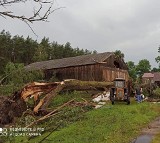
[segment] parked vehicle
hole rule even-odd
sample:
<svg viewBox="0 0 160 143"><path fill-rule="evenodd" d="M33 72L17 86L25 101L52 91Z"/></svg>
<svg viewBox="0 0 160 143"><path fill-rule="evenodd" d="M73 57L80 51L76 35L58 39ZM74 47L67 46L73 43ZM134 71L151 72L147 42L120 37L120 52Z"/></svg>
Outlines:
<svg viewBox="0 0 160 143"><path fill-rule="evenodd" d="M130 103L130 98L128 93L130 92L128 91L125 79L121 78L116 78L114 81L114 85L115 86L111 87L110 92L110 99L112 103L112 106L115 102L116 101L122 101L127 102L128 106Z"/></svg>

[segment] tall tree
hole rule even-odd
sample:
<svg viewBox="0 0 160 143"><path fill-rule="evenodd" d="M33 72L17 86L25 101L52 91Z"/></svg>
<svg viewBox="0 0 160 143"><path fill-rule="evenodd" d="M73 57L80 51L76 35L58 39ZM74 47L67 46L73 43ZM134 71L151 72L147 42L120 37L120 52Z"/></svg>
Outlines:
<svg viewBox="0 0 160 143"><path fill-rule="evenodd" d="M52 59L51 56L52 48L51 50L51 45L49 41L49 38L44 37L41 41L40 44L43 48L43 53L47 54L44 56L46 56L46 60L48 60Z"/></svg>
<svg viewBox="0 0 160 143"><path fill-rule="evenodd" d="M159 62L159 70L160 68L160 56L157 56L155 59L158 64ZM158 52L159 54L160 52L160 47L159 45Z"/></svg>
<svg viewBox="0 0 160 143"><path fill-rule="evenodd" d="M11 62L16 63L23 63L23 60L22 60L24 56L23 53L24 55L24 48L25 38L24 40L23 36L19 36L17 35L13 37L12 40L12 52L11 59L12 57Z"/></svg>
<svg viewBox="0 0 160 143"><path fill-rule="evenodd" d="M0 34L0 77L2 74L6 74L4 72L5 66L6 66L8 62L10 62L14 64L19 63L19 64L22 63L25 65L29 64L33 62L48 60L61 58L77 56L87 54L91 54L92 52L88 50L85 50L77 48L72 48L70 43L68 42L64 45L59 44L56 42L49 43L49 38L44 37L41 41L40 43L39 43L28 36L26 39L22 36L18 36L18 35L12 37L9 32L5 32L5 30L3 30Z"/></svg>
<svg viewBox="0 0 160 143"><path fill-rule="evenodd" d="M64 50L63 55L64 59L66 57L73 57L74 55L73 48L72 48L70 43L68 41L64 46Z"/></svg>
<svg viewBox="0 0 160 143"><path fill-rule="evenodd" d="M160 68L155 68L155 67L150 71L153 72L160 72Z"/></svg>
<svg viewBox="0 0 160 143"><path fill-rule="evenodd" d="M5 32L5 30L3 30L0 34L0 74L2 74L5 66L7 63L8 62L11 60L11 50L12 52L11 48L12 48L11 36L9 32Z"/></svg>
<svg viewBox="0 0 160 143"><path fill-rule="evenodd" d="M38 48L38 42L34 40L28 36L27 39L25 39L23 47L23 53L22 60L25 65L29 64L35 61L33 59L36 49Z"/></svg>
<svg viewBox="0 0 160 143"><path fill-rule="evenodd" d="M133 80L134 81L136 81L137 74L136 73L136 67L133 61L128 61L127 63L129 75Z"/></svg>
<svg viewBox="0 0 160 143"><path fill-rule="evenodd" d="M120 50L116 50L114 53L117 58L124 59L124 52L123 54Z"/></svg>
<svg viewBox="0 0 160 143"><path fill-rule="evenodd" d="M149 72L151 70L151 66L149 61L147 59L143 59L142 61L141 59L136 67L137 74L138 74L141 79L142 75L146 72Z"/></svg>
<svg viewBox="0 0 160 143"><path fill-rule="evenodd" d="M34 62L40 61L44 61L48 59L47 58L48 56L46 51L44 47L42 47L44 46L40 44L36 49L35 53L33 57Z"/></svg>

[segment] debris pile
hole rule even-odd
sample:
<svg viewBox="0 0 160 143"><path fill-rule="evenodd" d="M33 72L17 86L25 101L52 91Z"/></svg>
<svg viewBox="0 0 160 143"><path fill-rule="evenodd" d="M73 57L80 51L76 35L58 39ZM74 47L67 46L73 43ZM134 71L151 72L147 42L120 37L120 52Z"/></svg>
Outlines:
<svg viewBox="0 0 160 143"><path fill-rule="evenodd" d="M93 97L93 101L95 102L106 101L110 100L110 92L106 92L104 91L103 93L99 94L96 95L94 99Z"/></svg>
<svg viewBox="0 0 160 143"><path fill-rule="evenodd" d="M27 107L28 100L29 98L33 98L34 103L33 104L30 108L36 116L37 115L41 115L42 112L47 114L43 114L44 115L48 114L48 112L45 112L52 100L59 92L69 90L83 90L87 91L92 90L101 90L109 87L113 85L113 83L111 82L105 82L85 81L71 80L68 80L60 82L45 83L41 83L35 82L28 84L25 86L20 90L7 97L1 96L0 97L0 126L7 125L5 124L13 123L15 118L17 117L21 117L23 113L27 110L28 106ZM92 107L96 105L94 105L84 100L84 102L77 102L75 101L71 103L74 106L81 106L79 107L92 106ZM105 94L103 99L108 100L108 95L106 98Z"/></svg>
<svg viewBox="0 0 160 143"><path fill-rule="evenodd" d="M98 104L95 106L96 109L101 107L105 105L107 100L108 102L110 99L110 92L108 92L104 91L103 93L95 95L93 99L92 100Z"/></svg>

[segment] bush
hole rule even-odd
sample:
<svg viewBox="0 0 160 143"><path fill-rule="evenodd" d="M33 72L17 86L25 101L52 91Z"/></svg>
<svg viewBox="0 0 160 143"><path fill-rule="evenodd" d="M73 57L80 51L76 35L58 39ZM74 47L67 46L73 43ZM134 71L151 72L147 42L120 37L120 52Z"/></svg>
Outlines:
<svg viewBox="0 0 160 143"><path fill-rule="evenodd" d="M160 88L159 87L154 90L153 91L154 96L157 96L155 97L160 98Z"/></svg>
<svg viewBox="0 0 160 143"><path fill-rule="evenodd" d="M1 80L1 84L3 83L3 85L1 85L0 89L0 95L8 95L21 88L27 83L35 81L39 81L43 80L44 76L43 72L41 71L26 71L23 64L17 64L16 62L16 64L9 62L6 66L4 72L5 70L5 75L2 77L1 75L1 79L4 79L2 80Z"/></svg>

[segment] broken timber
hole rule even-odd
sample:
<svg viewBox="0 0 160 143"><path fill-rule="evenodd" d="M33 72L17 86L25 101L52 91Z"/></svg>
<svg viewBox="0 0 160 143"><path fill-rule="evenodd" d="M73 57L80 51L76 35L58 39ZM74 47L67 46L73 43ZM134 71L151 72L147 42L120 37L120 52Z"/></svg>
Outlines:
<svg viewBox="0 0 160 143"><path fill-rule="evenodd" d="M23 99L25 100L29 97L34 97L34 101L36 102L39 98L40 100L38 104L34 107L34 112L37 113L40 108L42 109L46 109L52 100L60 91L65 90L93 90L102 89L102 87L105 91L105 88L108 88L113 85L113 82L104 82L88 81L70 80L66 80L61 82L47 83L41 83L35 82L25 86L22 90L21 94ZM46 95L42 98L40 99L40 97L42 93L46 93Z"/></svg>
<svg viewBox="0 0 160 143"><path fill-rule="evenodd" d="M45 111L50 103L52 102L52 100L59 92L67 90L87 90L85 91L92 90L97 90L101 89L105 90L107 88L111 87L113 84L113 82L102 82L88 81L68 80L64 80L66 81L59 82L45 83L41 83L35 82L28 84L21 89L22 90L16 91L13 95L6 97L2 97L1 95L0 102L0 126L1 128L1 125L5 125L13 122L14 121L14 117L21 117L21 116L27 109L27 104L26 106L27 100L28 98L33 97L34 101L34 103L33 110L35 114L39 113L39 111Z"/></svg>

